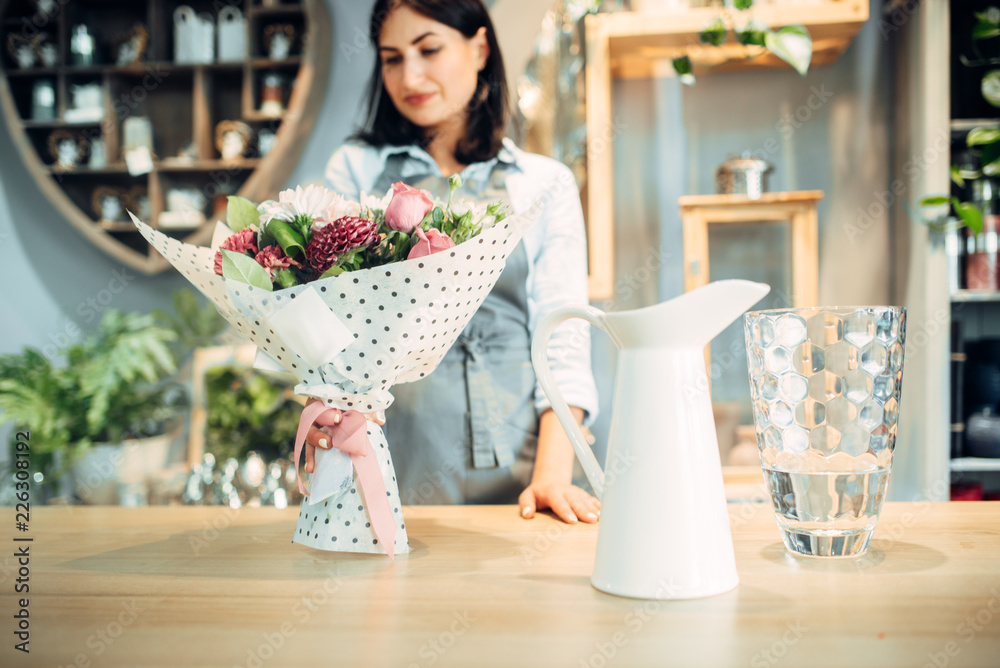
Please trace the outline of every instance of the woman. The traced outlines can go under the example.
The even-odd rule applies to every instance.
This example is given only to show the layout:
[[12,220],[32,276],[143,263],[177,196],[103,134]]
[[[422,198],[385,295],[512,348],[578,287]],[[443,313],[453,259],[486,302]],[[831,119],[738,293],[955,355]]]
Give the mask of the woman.
[[[484,201],[506,200],[513,212],[539,215],[511,256],[495,287],[436,371],[423,380],[393,387],[394,403],[386,412],[385,426],[403,503],[519,503],[523,518],[547,507],[567,523],[598,521],[600,502],[571,483],[574,455],[567,437],[538,385],[530,363],[531,334],[540,318],[559,305],[587,302],[585,233],[577,189],[570,170],[552,159],[522,152],[504,137],[507,100],[505,72],[490,18],[481,0],[377,0],[371,16],[370,36],[378,55],[368,93],[368,117],[364,129],[331,157],[326,176],[332,190],[357,198],[361,192],[382,193],[398,180],[446,199],[449,175],[460,174],[464,184],[455,197]],[[577,320],[561,327],[551,339],[550,360],[557,380],[579,423],[597,413],[597,397],[590,366],[588,325]],[[324,432],[314,427],[307,438],[310,445],[329,448]],[[306,471],[313,471],[314,449],[306,448]]]

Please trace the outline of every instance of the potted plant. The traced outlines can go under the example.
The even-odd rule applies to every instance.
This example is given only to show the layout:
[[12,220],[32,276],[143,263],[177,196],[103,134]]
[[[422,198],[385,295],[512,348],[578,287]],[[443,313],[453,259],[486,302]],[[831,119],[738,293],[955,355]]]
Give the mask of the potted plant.
[[[77,491],[83,500],[110,502],[105,490],[122,467],[134,469],[146,455],[140,441],[163,436],[166,427],[186,405],[186,393],[170,379],[178,366],[170,344],[178,338],[174,331],[157,323],[153,315],[107,310],[96,331],[65,351],[65,363],[56,365],[35,349],[27,348],[21,354],[0,356],[0,422],[14,422],[20,431],[30,431],[33,448],[32,471],[35,483],[46,483],[48,494],[53,495],[52,483],[73,466],[79,473],[86,454],[99,459],[90,467],[88,479],[78,480]],[[139,439],[130,443],[128,453],[122,453],[124,439]],[[163,438],[157,445],[164,451]]]
[[[998,282],[996,240],[998,232],[996,211],[992,209],[992,201],[997,199],[995,178],[1000,177],[1000,132],[995,117],[989,125],[978,125],[967,132],[963,142],[967,150],[960,163],[951,165],[950,173],[954,194],[925,195],[919,202],[919,211],[914,217],[935,232],[946,234],[949,253],[955,259],[950,279],[952,290],[961,287],[957,257],[962,241],[959,230],[968,228],[966,263],[964,280],[967,288],[995,290]],[[972,72],[964,78],[978,82],[978,92],[962,91],[970,100],[975,99],[980,105],[977,109],[1000,109],[1000,58],[995,55],[997,42],[1000,38],[1000,8],[991,5],[985,11],[973,13],[974,21],[968,45],[972,58],[961,52],[958,60]],[[984,41],[991,48],[980,48]]]

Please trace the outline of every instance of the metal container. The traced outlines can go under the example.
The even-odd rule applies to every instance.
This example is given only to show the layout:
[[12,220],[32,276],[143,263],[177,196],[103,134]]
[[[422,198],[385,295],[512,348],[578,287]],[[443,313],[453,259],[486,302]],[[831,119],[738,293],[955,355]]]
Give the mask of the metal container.
[[719,194],[740,194],[745,195],[750,199],[759,199],[763,192],[767,192],[767,179],[772,167],[764,160],[745,156],[740,158],[731,158],[718,167],[715,174],[716,189]]

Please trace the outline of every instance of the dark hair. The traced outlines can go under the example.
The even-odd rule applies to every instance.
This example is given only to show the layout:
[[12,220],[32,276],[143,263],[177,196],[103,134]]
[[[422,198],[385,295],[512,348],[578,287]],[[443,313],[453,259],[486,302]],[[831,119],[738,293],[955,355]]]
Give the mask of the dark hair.
[[[471,39],[481,27],[485,27],[489,53],[485,66],[479,73],[476,91],[469,102],[467,132],[455,148],[455,159],[464,164],[486,161],[496,156],[500,149],[505,133],[508,95],[504,65],[492,22],[487,9],[481,0],[377,0],[370,17],[369,37],[377,52],[382,25],[391,12],[403,6],[456,30]],[[376,57],[373,73],[368,84],[366,119],[363,128],[352,137],[376,147],[415,144],[426,147],[432,137],[425,137],[424,130],[403,117],[385,92],[380,58]]]

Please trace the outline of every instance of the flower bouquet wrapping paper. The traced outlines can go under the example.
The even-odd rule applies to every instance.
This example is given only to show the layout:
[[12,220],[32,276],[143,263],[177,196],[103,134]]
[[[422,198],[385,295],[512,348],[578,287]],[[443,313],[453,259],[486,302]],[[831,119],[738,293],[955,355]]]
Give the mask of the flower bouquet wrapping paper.
[[[322,550],[398,554],[409,551],[394,469],[381,427],[368,416],[391,405],[394,384],[416,381],[433,372],[498,279],[507,259],[532,221],[531,215],[496,216],[496,225],[477,227],[457,246],[433,225],[436,214],[421,200],[415,209],[400,211],[386,195],[383,212],[337,200],[325,209],[347,206],[336,214],[321,214],[312,222],[356,221],[358,213],[379,220],[380,237],[366,240],[367,230],[349,230],[355,241],[384,242],[400,231],[387,226],[385,218],[424,220],[404,237],[395,237],[405,255],[380,266],[354,268],[361,262],[342,246],[335,266],[315,267],[324,273],[314,280],[281,288],[281,282],[296,283],[280,273],[294,268],[300,278],[310,260],[295,260],[271,246],[269,255],[250,241],[245,229],[235,233],[221,223],[213,245],[227,250],[184,244],[131,217],[148,242],[215,304],[220,313],[258,348],[256,366],[288,371],[298,377],[297,393],[319,399],[305,407],[296,441],[297,466],[305,434],[314,421],[331,429],[333,448],[316,450],[316,463],[292,540]],[[261,227],[256,240],[265,240],[269,215],[282,215],[277,203],[265,203],[259,208]],[[270,283],[242,275],[246,260],[265,271]],[[292,206],[284,218],[305,223],[310,219]],[[407,187],[397,183],[391,198],[409,201],[397,194]],[[340,424],[333,424],[334,407],[344,413]]]

